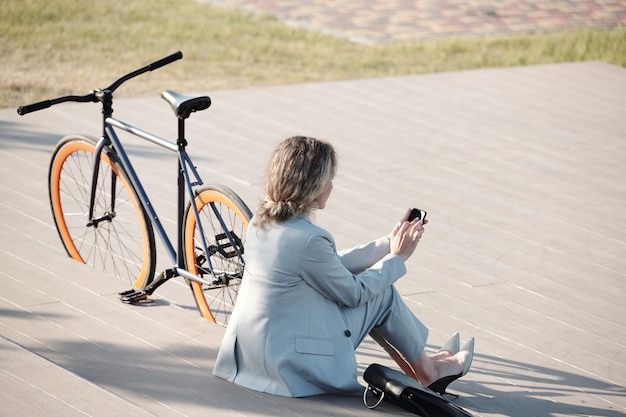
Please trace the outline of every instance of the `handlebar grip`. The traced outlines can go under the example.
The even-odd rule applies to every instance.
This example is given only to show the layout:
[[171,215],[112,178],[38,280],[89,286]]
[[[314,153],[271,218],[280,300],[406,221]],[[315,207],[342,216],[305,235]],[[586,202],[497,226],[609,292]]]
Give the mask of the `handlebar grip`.
[[152,63],[148,65],[148,70],[151,71],[155,70],[161,67],[180,59],[182,59],[183,55],[181,51],[179,51],[159,60]]
[[16,112],[20,115],[24,115],[28,113],[51,107],[53,101],[49,100],[45,100],[40,102],[28,105],[18,107]]

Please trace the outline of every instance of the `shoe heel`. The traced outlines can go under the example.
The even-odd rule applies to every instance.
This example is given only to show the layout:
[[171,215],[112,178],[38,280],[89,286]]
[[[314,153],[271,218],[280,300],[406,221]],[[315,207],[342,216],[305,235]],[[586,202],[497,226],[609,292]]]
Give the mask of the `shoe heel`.
[[456,380],[463,376],[467,374],[470,368],[473,359],[474,349],[474,345],[475,341],[472,337],[463,347],[458,354],[463,356],[463,370],[460,374],[443,377],[430,384],[427,388],[442,395],[447,394],[446,390],[449,385]]

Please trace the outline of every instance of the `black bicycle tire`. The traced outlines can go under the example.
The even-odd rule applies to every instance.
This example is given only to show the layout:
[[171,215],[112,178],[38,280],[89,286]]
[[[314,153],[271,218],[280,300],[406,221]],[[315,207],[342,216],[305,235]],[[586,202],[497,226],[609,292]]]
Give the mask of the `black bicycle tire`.
[[[226,217],[227,226],[241,240],[242,250],[245,246],[245,236],[252,213],[242,199],[233,191],[227,187],[216,184],[204,186],[195,192],[194,201],[200,213],[202,225],[206,234],[211,230],[209,244],[215,245],[217,238],[216,228],[219,222],[213,223],[211,219],[207,219],[205,210],[210,208],[209,203],[215,202],[221,205],[221,210],[227,210]],[[238,291],[238,284],[227,285],[210,289],[198,283],[189,281],[200,315],[210,321],[226,326],[234,305]],[[184,251],[185,268],[195,274],[199,274],[199,267],[192,260],[196,260],[196,247],[194,239],[190,234],[196,235],[196,223],[194,213],[190,202],[186,209],[183,223]],[[243,276],[244,265],[238,255],[233,252],[232,257],[227,259],[221,253],[214,253],[211,257],[212,263],[216,264],[217,269],[224,270],[228,269],[231,276]],[[208,295],[207,291],[216,291],[217,295],[211,296],[211,300],[206,299]],[[222,232],[221,227],[217,232]],[[209,212],[209,217],[213,212]]]
[[[49,200],[56,229],[67,253],[71,258],[89,265],[106,273],[112,273],[127,280],[134,287],[142,289],[152,282],[156,265],[156,249],[152,224],[141,204],[139,198],[119,160],[114,150],[104,146],[100,164],[99,184],[110,179],[113,172],[122,181],[115,181],[121,184],[115,195],[124,196],[124,200],[117,198],[116,217],[110,221],[105,221],[97,227],[88,227],[88,210],[93,168],[93,157],[97,141],[93,136],[75,134],[67,136],[59,142],[51,157],[48,173]],[[131,247],[138,247],[136,230],[140,233],[142,251],[139,257],[130,256],[129,250],[125,253],[116,253]],[[72,176],[66,187],[61,185],[61,175]],[[135,213],[139,229],[131,231],[134,217],[129,213]],[[127,204],[128,211],[124,212],[118,209],[121,204]],[[98,248],[98,241],[108,242],[104,249]],[[95,249],[101,250],[99,257],[95,257]],[[78,155],[79,150],[86,155]],[[72,183],[76,189],[70,190]],[[76,211],[70,211],[67,206]],[[132,265],[140,263],[139,267]]]

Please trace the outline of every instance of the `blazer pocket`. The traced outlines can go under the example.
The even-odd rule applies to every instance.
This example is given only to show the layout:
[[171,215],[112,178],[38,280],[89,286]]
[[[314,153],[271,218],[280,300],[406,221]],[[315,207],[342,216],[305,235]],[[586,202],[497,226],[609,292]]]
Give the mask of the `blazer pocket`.
[[295,347],[297,353],[330,356],[334,356],[334,345],[332,339],[317,338],[309,337],[300,337],[295,338]]

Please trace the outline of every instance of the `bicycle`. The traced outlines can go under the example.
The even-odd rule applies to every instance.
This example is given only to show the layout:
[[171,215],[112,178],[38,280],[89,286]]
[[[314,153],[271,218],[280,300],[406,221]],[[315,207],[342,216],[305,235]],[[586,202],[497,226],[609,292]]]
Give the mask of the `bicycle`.
[[[209,108],[212,100],[207,96],[186,96],[170,90],[163,91],[161,96],[171,107],[178,120],[178,136],[175,143],[113,117],[113,92],[125,82],[146,72],[154,70],[183,58],[180,51],[120,77],[105,89],[96,89],[83,96],[69,95],[19,107],[16,112],[21,115],[44,109],[63,102],[100,102],[102,109],[102,134],[99,140],[90,135],[75,134],[64,137],[55,148],[50,161],[48,183],[50,204],[56,228],[67,253],[71,258],[129,281],[133,288],[118,295],[124,303],[134,303],[144,300],[171,278],[182,277],[190,286],[199,311],[202,317],[225,326],[234,306],[245,265],[243,257],[247,227],[252,214],[241,198],[229,188],[217,184],[205,185],[186,150],[188,143],[185,137],[185,121],[193,113]],[[115,130],[122,130],[178,154],[176,248],[165,230]],[[156,260],[155,228],[174,266],[155,276]]]

